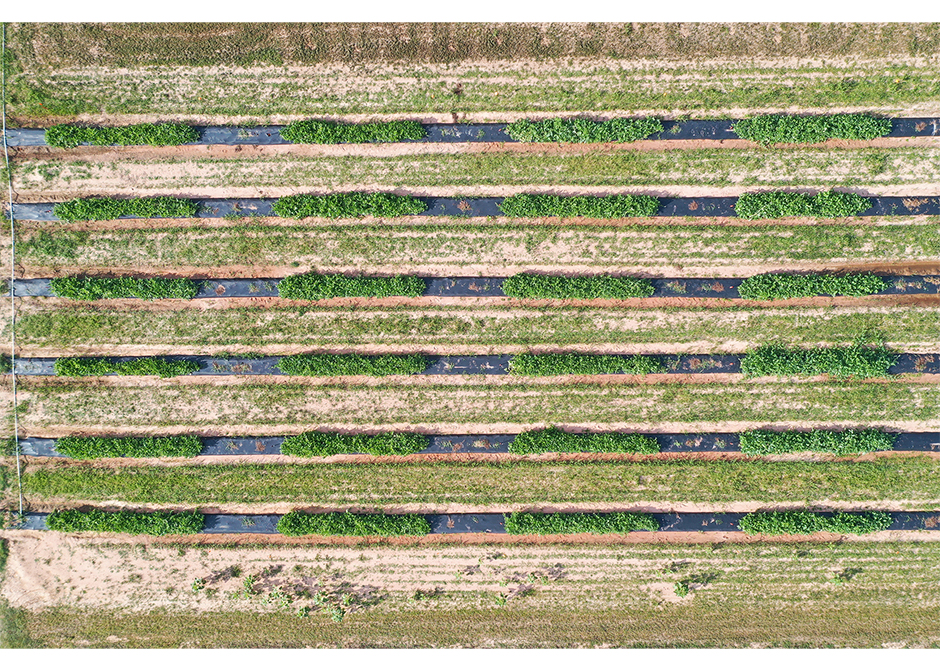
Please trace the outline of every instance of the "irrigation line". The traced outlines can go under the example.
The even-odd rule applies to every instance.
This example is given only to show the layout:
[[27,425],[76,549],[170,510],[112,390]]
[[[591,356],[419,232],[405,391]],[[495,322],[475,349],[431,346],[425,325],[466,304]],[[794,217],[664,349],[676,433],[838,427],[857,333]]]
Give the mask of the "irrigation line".
[[0,56],[4,59],[0,69],[0,98],[2,98],[2,111],[0,115],[2,119],[2,131],[4,155],[8,181],[8,198],[10,222],[11,257],[10,292],[11,327],[11,345],[10,356],[11,372],[15,454],[17,475],[19,515],[23,516],[23,494],[21,474],[21,457],[18,434],[17,385],[15,370],[15,302],[13,289],[15,280],[15,229],[13,209],[13,200],[12,179],[6,134],[6,78],[6,58],[5,43],[6,23],[3,23],[0,32]]

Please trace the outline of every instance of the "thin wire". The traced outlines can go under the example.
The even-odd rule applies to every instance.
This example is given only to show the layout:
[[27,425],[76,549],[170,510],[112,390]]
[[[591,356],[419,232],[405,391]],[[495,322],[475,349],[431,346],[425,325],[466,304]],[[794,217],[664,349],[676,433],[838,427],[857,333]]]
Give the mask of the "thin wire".
[[0,33],[0,56],[3,60],[0,69],[0,98],[2,98],[2,133],[5,162],[8,180],[8,196],[10,223],[11,255],[10,291],[11,327],[11,351],[10,355],[12,386],[12,393],[14,428],[14,442],[16,463],[19,506],[19,515],[22,516],[24,507],[21,472],[21,456],[18,437],[17,381],[15,371],[15,303],[14,296],[15,266],[15,234],[13,208],[13,198],[12,179],[6,133],[6,52],[5,45],[6,23],[3,23]]

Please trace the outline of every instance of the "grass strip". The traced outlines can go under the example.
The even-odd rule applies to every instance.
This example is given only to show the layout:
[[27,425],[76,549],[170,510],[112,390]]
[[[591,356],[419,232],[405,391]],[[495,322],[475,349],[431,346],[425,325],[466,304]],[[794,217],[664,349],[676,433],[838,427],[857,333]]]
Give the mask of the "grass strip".
[[374,277],[351,277],[339,274],[322,274],[314,272],[286,277],[278,283],[278,291],[281,298],[300,300],[316,300],[337,297],[385,297],[400,296],[417,297],[423,295],[426,289],[426,281],[422,278],[414,276]]
[[776,191],[770,192],[746,193],[739,197],[734,207],[738,217],[752,220],[761,219],[772,219],[788,217],[809,217],[829,219],[855,216],[871,207],[871,199],[856,194],[831,191],[823,192],[813,195],[808,194]]
[[393,217],[418,214],[427,210],[427,205],[420,198],[383,193],[350,192],[320,196],[303,194],[283,197],[274,202],[273,210],[280,217],[299,219],[310,217],[336,218],[369,216],[380,217]]
[[876,294],[886,289],[889,285],[885,280],[871,273],[863,273],[844,275],[820,274],[796,275],[781,273],[771,273],[747,277],[738,288],[739,294],[744,299],[769,300],[825,295],[834,296],[862,296]]
[[742,373],[747,377],[768,376],[813,376],[827,374],[840,379],[852,377],[864,378],[876,378],[889,376],[888,370],[898,359],[897,354],[888,350],[885,346],[871,347],[857,342],[846,347],[810,348],[790,348],[777,344],[764,345],[745,355],[741,364]]
[[281,454],[303,457],[324,457],[341,454],[404,455],[416,453],[428,448],[430,441],[428,436],[422,434],[393,432],[374,434],[346,434],[312,431],[293,436],[286,437],[281,446]]
[[828,453],[841,456],[867,453],[892,449],[897,435],[874,429],[834,431],[823,430],[778,432],[765,430],[748,431],[740,434],[740,445],[742,453],[753,456],[802,452]]
[[309,535],[332,536],[421,536],[430,534],[430,524],[423,515],[411,514],[388,515],[384,514],[370,514],[334,513],[312,514],[293,511],[282,516],[277,525],[277,530],[282,534],[288,536],[302,536]]
[[45,139],[47,144],[54,147],[70,148],[85,144],[100,146],[115,145],[135,145],[174,146],[197,141],[200,133],[191,126],[179,123],[162,123],[158,124],[146,123],[120,127],[89,127],[66,124],[54,125],[46,130]]
[[353,354],[300,354],[282,357],[278,366],[285,375],[312,376],[365,375],[377,376],[396,375],[412,375],[421,372],[427,368],[429,361],[425,355],[377,355],[373,356]]
[[659,357],[643,355],[629,356],[579,354],[572,353],[558,354],[535,354],[525,353],[513,356],[509,369],[512,374],[535,376],[616,374],[642,375],[665,372],[666,366]]
[[426,136],[426,131],[423,125],[414,121],[397,121],[354,124],[317,120],[304,120],[291,123],[281,130],[281,136],[289,142],[301,144],[327,144],[350,143],[399,142],[406,139],[419,140]]
[[638,434],[618,433],[569,433],[553,427],[548,429],[528,431],[518,434],[509,445],[509,452],[515,454],[538,454],[552,452],[607,453],[655,454],[660,452],[660,445],[655,438]]
[[135,297],[148,300],[169,298],[182,299],[193,299],[199,291],[199,284],[191,279],[177,278],[135,278],[127,277],[113,278],[78,276],[70,276],[51,279],[51,288],[54,295],[79,300],[91,300],[125,298]]
[[628,277],[616,277],[607,275],[586,277],[567,277],[521,273],[508,278],[502,283],[502,289],[507,296],[519,298],[549,298],[572,299],[613,298],[615,299],[653,296],[655,289],[648,279]]
[[67,436],[56,440],[55,447],[56,451],[74,459],[87,459],[129,457],[136,458],[159,457],[195,457],[202,451],[202,442],[197,436],[139,437],[101,437]]
[[508,534],[573,534],[578,533],[601,534],[623,534],[635,531],[657,531],[660,525],[651,514],[620,512],[604,514],[578,513],[534,513],[520,512],[505,514],[505,529]]
[[776,115],[770,114],[742,120],[733,125],[733,130],[739,137],[768,145],[776,143],[816,143],[831,139],[869,140],[886,135],[891,132],[892,124],[890,119],[878,118],[868,114],[842,114],[806,116]]
[[170,535],[187,535],[201,532],[204,525],[204,515],[194,512],[158,512],[139,513],[123,511],[109,512],[98,510],[85,511],[73,510],[64,510],[51,513],[46,520],[47,527],[52,531],[69,532],[82,532],[89,531],[107,533],[122,533],[157,536]]
[[807,535],[823,531],[846,534],[866,534],[885,530],[893,523],[890,514],[883,512],[848,513],[840,512],[831,517],[805,511],[775,511],[771,512],[750,513],[744,516],[739,523],[740,528],[748,534],[787,535]]
[[117,219],[122,216],[131,216],[145,218],[183,218],[195,216],[199,207],[193,200],[161,196],[161,197],[127,198],[98,197],[75,199],[55,204],[53,211],[54,215],[64,222],[79,221],[100,221]]
[[499,208],[509,217],[573,217],[608,218],[653,217],[659,209],[659,199],[645,195],[579,196],[560,196],[540,194],[520,194],[507,197],[499,204]]
[[522,142],[602,143],[604,142],[625,143],[636,141],[664,130],[659,118],[643,118],[639,119],[619,118],[602,121],[595,121],[587,119],[566,119],[554,118],[539,121],[521,120],[508,124],[505,130],[508,135],[515,140]]
[[96,357],[62,357],[55,360],[54,365],[55,375],[73,377],[80,376],[100,376],[112,374],[123,375],[156,375],[162,378],[167,378],[190,374],[199,370],[199,364],[189,360],[173,360],[162,357],[144,357],[123,361],[119,361],[112,358]]

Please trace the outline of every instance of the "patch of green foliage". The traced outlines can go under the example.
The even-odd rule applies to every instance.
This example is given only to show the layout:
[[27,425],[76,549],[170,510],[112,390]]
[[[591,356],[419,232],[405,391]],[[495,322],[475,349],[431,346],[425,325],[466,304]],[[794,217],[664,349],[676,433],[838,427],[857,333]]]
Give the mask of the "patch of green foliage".
[[361,375],[383,376],[388,375],[410,375],[420,373],[428,367],[429,362],[426,356],[417,354],[411,355],[375,355],[343,354],[299,354],[282,357],[277,365],[285,375],[318,376]]
[[580,513],[531,513],[522,512],[505,514],[505,529],[508,534],[569,534],[580,533],[603,534],[623,534],[639,530],[656,531],[660,528],[658,522],[651,514],[620,512],[604,514]]
[[0,373],[10,373],[12,370],[12,359],[10,355],[6,354],[0,354]]
[[422,536],[430,533],[430,524],[423,515],[413,514],[388,515],[384,514],[370,514],[334,513],[312,514],[293,511],[282,516],[277,525],[277,529],[281,534],[289,536],[317,535],[328,536]]
[[741,138],[755,141],[767,145],[775,143],[817,143],[833,138],[859,140],[869,140],[886,135],[891,132],[892,124],[890,119],[879,118],[866,114],[835,114],[833,115],[799,116],[781,115],[763,115],[737,122],[733,127],[734,132]]
[[339,454],[404,455],[416,453],[428,448],[430,442],[428,437],[423,434],[390,432],[372,435],[358,434],[353,435],[336,433],[311,431],[294,436],[287,436],[281,446],[281,454],[304,457],[324,457]]
[[888,284],[884,279],[870,273],[851,274],[843,276],[828,274],[795,275],[780,273],[771,273],[747,277],[738,288],[740,297],[747,299],[766,300],[782,299],[823,295],[838,296],[864,296],[878,293],[887,288]]
[[199,290],[198,282],[183,278],[137,278],[125,277],[115,278],[76,276],[52,278],[51,288],[54,295],[79,300],[92,300],[136,297],[149,300],[166,298],[191,299],[195,297]]
[[194,373],[200,368],[199,364],[190,360],[173,360],[162,357],[144,357],[123,361],[119,361],[111,358],[95,357],[64,357],[56,359],[54,365],[55,375],[72,377],[81,376],[101,376],[110,374],[125,375],[155,375],[166,378]]
[[606,142],[619,143],[633,142],[663,131],[663,127],[659,119],[653,118],[632,119],[628,118],[619,118],[602,121],[594,121],[586,119],[565,119],[555,118],[538,121],[520,120],[507,125],[505,131],[513,139],[522,142],[604,143]]
[[293,143],[335,144],[344,143],[397,142],[404,140],[418,140],[426,137],[426,131],[423,125],[414,121],[398,121],[352,124],[318,120],[305,120],[291,123],[281,131],[281,136],[286,140]]
[[850,377],[867,378],[887,377],[889,368],[898,360],[897,354],[888,350],[885,346],[869,347],[858,341],[847,347],[811,348],[807,349],[790,348],[777,344],[764,345],[744,356],[741,365],[742,372],[746,377],[769,376],[813,376],[826,374],[842,379]]
[[653,296],[654,291],[652,283],[648,279],[629,277],[616,277],[607,275],[586,277],[567,277],[521,273],[508,278],[502,284],[503,292],[508,296],[519,298],[545,298],[578,299],[608,298],[619,299]]
[[273,208],[276,215],[284,218],[301,219],[307,217],[339,218],[368,216],[381,217],[394,217],[420,214],[427,209],[426,203],[419,198],[383,193],[351,192],[318,196],[305,194],[282,197],[274,203]]
[[204,515],[194,512],[166,512],[162,511],[141,513],[123,511],[109,512],[98,510],[84,511],[74,510],[52,512],[45,521],[49,530],[64,532],[80,532],[87,531],[157,536],[170,535],[186,535],[200,533],[204,526]]
[[47,144],[54,147],[71,148],[85,143],[98,146],[115,145],[145,145],[162,146],[179,145],[197,141],[200,133],[191,126],[179,123],[164,123],[156,124],[146,123],[120,127],[88,127],[66,124],[52,126],[45,131],[45,139]]
[[536,376],[571,375],[624,374],[639,375],[666,372],[666,366],[659,357],[643,355],[625,357],[613,355],[601,355],[566,353],[562,354],[535,354],[526,353],[513,356],[510,362],[509,371],[514,374]]
[[521,194],[505,198],[498,206],[508,217],[577,217],[604,218],[653,217],[659,209],[659,199],[646,195],[578,196],[562,196],[538,194]]
[[551,452],[616,453],[647,454],[655,454],[660,452],[660,445],[655,438],[638,434],[616,433],[568,433],[553,427],[548,429],[527,431],[517,435],[509,446],[509,452],[516,454],[537,454]]
[[202,443],[197,436],[137,437],[101,437],[67,436],[56,440],[55,447],[56,451],[74,459],[86,459],[128,457],[138,458],[151,457],[195,457],[202,451]]
[[823,531],[847,534],[866,534],[885,530],[893,523],[890,514],[883,512],[848,513],[842,512],[830,517],[807,511],[776,511],[768,512],[750,513],[744,516],[739,523],[740,528],[746,533],[754,535],[759,534],[776,535],[811,534]]
[[193,200],[161,196],[159,197],[129,198],[121,199],[109,197],[98,197],[75,199],[55,204],[53,211],[54,215],[63,222],[80,221],[100,221],[117,219],[122,216],[130,216],[140,218],[186,218],[195,216],[199,207]]
[[422,278],[414,276],[376,277],[350,277],[338,274],[307,273],[284,278],[277,284],[280,298],[303,300],[316,300],[337,297],[387,297],[398,296],[417,297],[423,295],[426,289],[426,281]]
[[823,192],[813,195],[807,193],[776,192],[745,193],[739,197],[734,207],[738,217],[749,219],[773,219],[787,217],[808,217],[828,219],[854,216],[870,208],[872,204],[871,199],[855,194],[831,191]]
[[756,430],[745,432],[740,435],[740,445],[742,453],[753,456],[799,452],[829,453],[841,456],[853,454],[859,454],[892,449],[896,436],[876,429],[832,431],[823,430],[778,432],[765,430]]

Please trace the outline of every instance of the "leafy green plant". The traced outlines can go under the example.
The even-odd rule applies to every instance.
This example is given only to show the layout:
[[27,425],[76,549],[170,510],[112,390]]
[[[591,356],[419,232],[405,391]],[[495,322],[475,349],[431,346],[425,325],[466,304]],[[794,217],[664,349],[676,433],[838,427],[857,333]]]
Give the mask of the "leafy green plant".
[[45,139],[47,144],[54,147],[71,148],[83,144],[103,146],[108,145],[136,145],[173,146],[197,141],[200,133],[193,127],[179,123],[162,123],[158,124],[146,123],[120,127],[89,127],[66,124],[52,126],[45,131]]
[[194,512],[157,512],[141,513],[122,511],[117,512],[65,510],[51,513],[45,521],[49,530],[65,532],[80,532],[87,531],[159,536],[166,535],[186,535],[200,533],[204,526],[204,515]]
[[677,597],[683,598],[689,595],[690,591],[689,585],[684,581],[678,581],[674,583],[674,592]]
[[858,342],[848,347],[813,348],[808,349],[790,348],[777,344],[764,345],[745,355],[742,360],[741,369],[745,377],[770,376],[813,376],[826,374],[842,379],[850,377],[869,378],[884,377],[888,375],[888,370],[898,359],[897,353],[889,351],[885,346],[871,347]]
[[145,357],[137,358],[126,361],[119,361],[111,358],[93,357],[65,357],[56,359],[54,365],[55,375],[72,377],[81,376],[101,376],[110,374],[125,375],[155,375],[166,378],[194,373],[200,368],[199,364],[190,360],[173,360],[162,357]]
[[563,432],[555,427],[541,430],[528,431],[517,435],[509,446],[509,452],[516,454],[536,454],[550,452],[620,453],[653,454],[660,452],[660,445],[653,437],[636,434],[616,433],[584,433],[578,434]]
[[611,355],[601,355],[566,353],[562,354],[534,354],[526,353],[513,356],[508,369],[514,374],[535,376],[568,375],[627,374],[638,375],[666,372],[666,365],[656,356],[639,355],[627,357]]
[[734,207],[738,217],[749,219],[773,219],[785,217],[810,217],[827,219],[854,216],[871,207],[871,199],[855,194],[830,191],[813,195],[801,193],[783,192],[772,192],[746,193],[739,197]]
[[198,294],[199,286],[195,281],[188,279],[166,278],[132,278],[128,277],[112,278],[76,276],[51,279],[51,287],[54,295],[79,300],[92,300],[136,297],[149,300],[167,298],[192,299]]
[[122,199],[107,197],[98,197],[75,199],[55,204],[53,214],[62,221],[92,221],[113,220],[123,216],[130,216],[142,218],[186,218],[195,216],[199,207],[193,200],[161,196],[161,197],[130,198]]
[[567,534],[580,533],[603,534],[620,534],[643,530],[654,531],[659,530],[659,524],[652,515],[644,513],[636,513],[620,512],[604,514],[582,513],[531,513],[522,512],[505,514],[505,529],[508,534]]
[[291,123],[281,131],[281,136],[286,140],[293,143],[335,144],[342,143],[395,142],[408,139],[417,140],[426,137],[426,130],[422,124],[414,121],[398,121],[351,124],[318,120],[305,120]]
[[419,198],[382,193],[351,192],[319,196],[315,195],[298,195],[282,197],[274,203],[273,208],[276,215],[284,218],[301,219],[307,217],[337,218],[370,216],[381,217],[393,217],[420,214],[427,209],[426,203]]
[[887,288],[888,284],[884,279],[870,273],[842,275],[823,274],[795,275],[780,273],[771,273],[752,276],[745,279],[739,287],[739,295],[744,299],[765,300],[783,299],[823,295],[840,296],[864,296],[878,293]]
[[537,194],[521,194],[505,198],[498,207],[509,217],[574,217],[579,216],[597,218],[650,217],[655,215],[659,208],[659,199],[645,195],[579,196],[561,196]]
[[56,440],[55,447],[56,451],[69,457],[77,459],[88,459],[122,457],[195,457],[202,451],[202,444],[199,438],[195,436],[139,437],[100,437],[67,436]]
[[567,277],[521,273],[505,279],[502,285],[503,292],[508,296],[519,298],[545,298],[578,299],[609,298],[620,299],[651,296],[655,289],[649,280],[630,277],[617,277],[606,275],[586,277]]
[[815,143],[834,138],[842,139],[869,140],[886,135],[891,132],[892,124],[890,119],[879,118],[864,114],[837,114],[833,115],[798,116],[784,115],[763,115],[739,121],[732,128],[739,137],[769,145],[775,143]]
[[426,435],[411,433],[399,433],[395,432],[370,435],[359,434],[353,435],[314,431],[286,437],[280,449],[283,454],[305,457],[323,457],[337,454],[364,453],[374,455],[403,455],[412,454],[428,448],[430,441]]
[[764,430],[757,430],[745,432],[740,435],[740,445],[742,453],[753,456],[799,452],[814,452],[841,455],[859,454],[892,449],[896,435],[873,429],[863,430],[829,431],[822,430],[777,432]]
[[410,375],[422,372],[429,366],[429,359],[423,355],[371,355],[348,354],[300,354],[282,357],[277,365],[285,375],[322,376],[351,375],[371,375],[375,376],[396,375]]
[[600,143],[604,142],[625,143],[635,141],[663,131],[662,123],[657,118],[643,118],[639,119],[619,118],[602,121],[594,121],[586,119],[566,119],[554,118],[540,121],[521,120],[507,124],[505,131],[514,140],[524,142]]
[[277,525],[277,529],[281,534],[289,536],[317,535],[330,536],[422,536],[430,533],[430,524],[424,516],[416,514],[405,514],[397,515],[375,514],[330,513],[314,514],[293,511],[282,516]]
[[374,277],[352,277],[336,274],[307,273],[284,278],[277,284],[280,298],[300,300],[316,300],[337,297],[383,297],[402,296],[417,297],[423,295],[426,289],[426,282],[423,278],[412,276]]
[[753,535],[760,534],[774,535],[811,534],[823,531],[848,534],[865,534],[886,530],[892,523],[891,515],[884,512],[845,513],[841,512],[831,516],[825,516],[818,513],[803,511],[777,511],[773,512],[750,513],[744,516],[739,523],[740,528],[746,533]]

